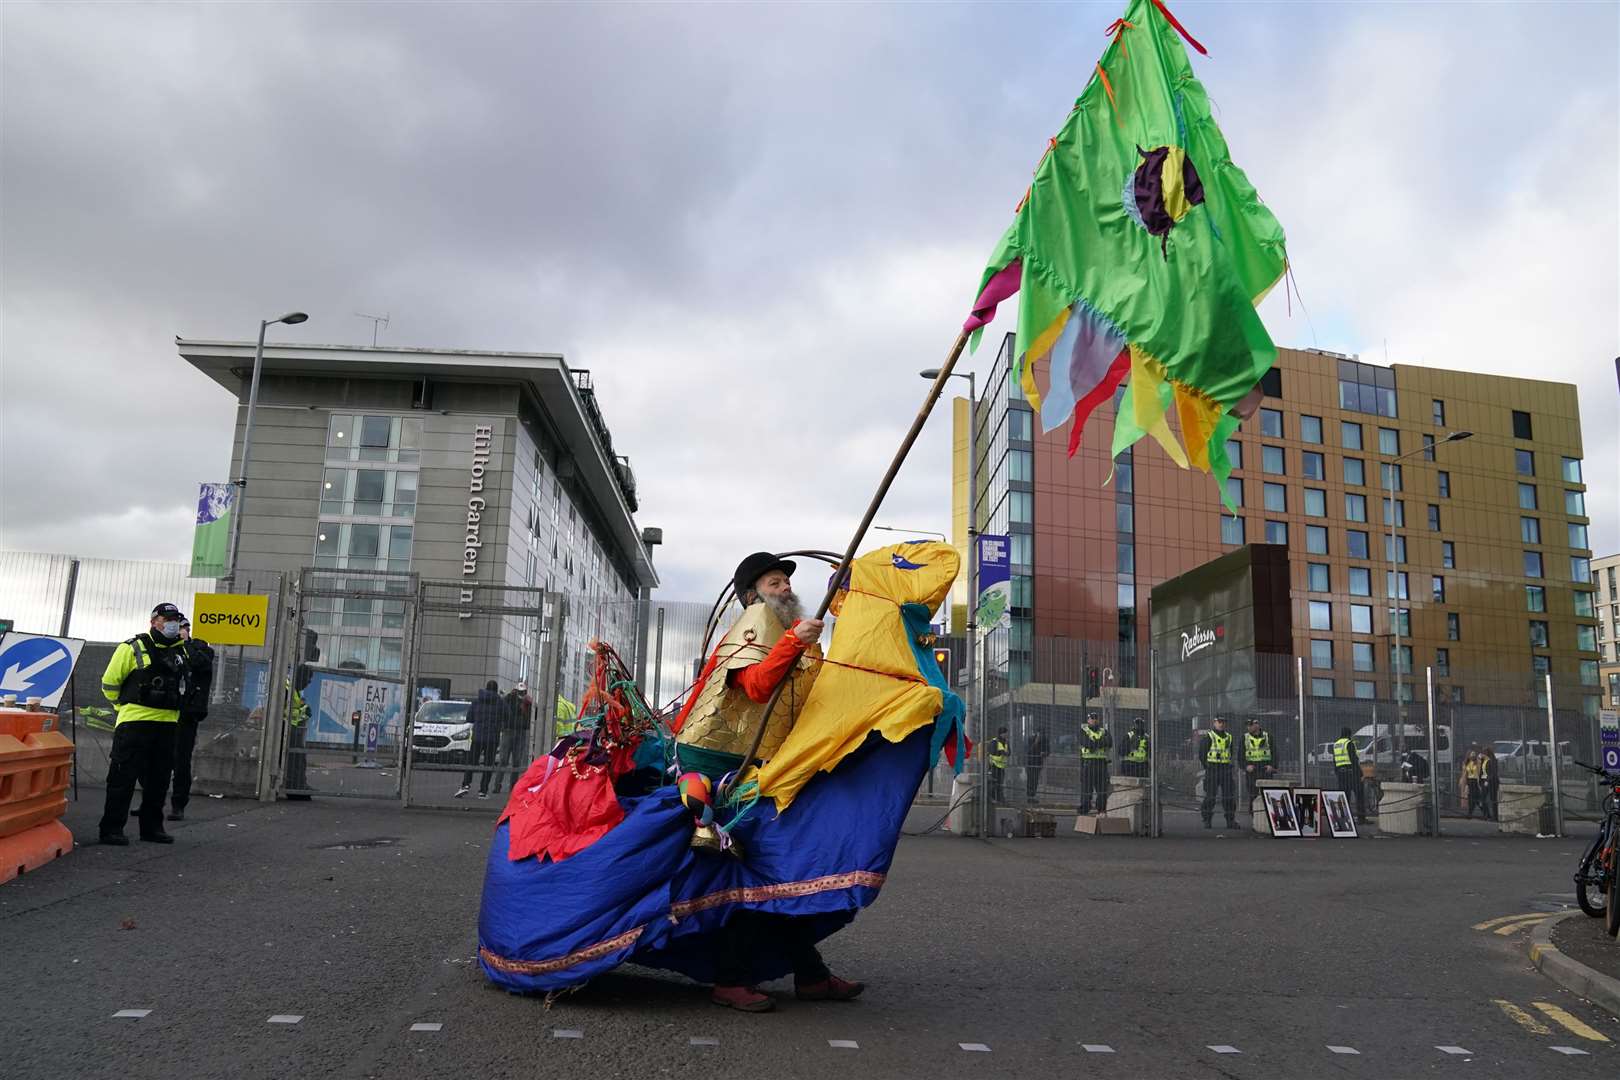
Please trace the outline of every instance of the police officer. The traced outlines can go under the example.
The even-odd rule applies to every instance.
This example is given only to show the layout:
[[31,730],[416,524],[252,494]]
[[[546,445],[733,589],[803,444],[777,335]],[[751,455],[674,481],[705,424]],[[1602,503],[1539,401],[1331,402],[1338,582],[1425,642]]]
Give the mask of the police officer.
[[1236,828],[1234,778],[1234,750],[1232,733],[1227,731],[1225,718],[1217,716],[1212,719],[1213,729],[1201,735],[1198,748],[1200,760],[1204,763],[1204,777],[1205,793],[1201,808],[1201,815],[1205,829],[1212,827],[1212,819],[1217,790],[1222,793],[1222,807],[1228,828]]
[[175,605],[166,602],[153,609],[149,630],[118,645],[102,677],[102,692],[118,709],[109,763],[104,813],[98,826],[101,843],[127,847],[129,841],[123,830],[137,781],[142,785],[143,795],[139,818],[141,840],[172,844],[173,838],[163,829],[163,807],[171,772],[180,711],[189,689],[189,666],[180,635],[184,617]]
[[1276,776],[1271,735],[1264,730],[1258,719],[1251,719],[1248,723],[1243,742],[1242,760],[1246,777],[1247,803],[1250,813],[1254,808],[1254,801],[1258,791],[1258,781]]
[[176,739],[170,821],[184,820],[184,812],[189,800],[192,781],[192,759],[199,723],[206,717],[214,666],[214,652],[206,642],[191,635],[191,623],[183,619],[181,623],[182,648],[187,656],[189,684],[186,696],[179,710],[179,722]]
[[1009,754],[1008,731],[1006,727],[1001,726],[992,740],[988,757],[990,772],[991,797],[993,805],[1004,803],[1003,785]]
[[1146,778],[1149,774],[1149,764],[1150,740],[1145,730],[1145,725],[1141,717],[1133,720],[1131,729],[1126,733],[1121,750],[1121,775]]
[[1098,814],[1105,813],[1109,790],[1108,767],[1109,751],[1113,745],[1110,731],[1101,726],[1099,714],[1090,713],[1079,734],[1082,785],[1078,811],[1082,815],[1090,814],[1094,795]]
[[1365,823],[1365,796],[1360,767],[1359,754],[1351,737],[1351,727],[1343,726],[1339,737],[1333,744],[1334,769],[1339,790],[1353,794],[1358,822]]

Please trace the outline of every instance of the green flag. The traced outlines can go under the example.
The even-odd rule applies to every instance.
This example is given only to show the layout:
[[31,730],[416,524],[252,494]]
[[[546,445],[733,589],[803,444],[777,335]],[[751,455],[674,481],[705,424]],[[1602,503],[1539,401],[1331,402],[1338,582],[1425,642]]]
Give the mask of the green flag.
[[234,485],[227,483],[201,483],[199,489],[190,576],[218,578],[224,574],[229,542],[232,515],[234,511]]

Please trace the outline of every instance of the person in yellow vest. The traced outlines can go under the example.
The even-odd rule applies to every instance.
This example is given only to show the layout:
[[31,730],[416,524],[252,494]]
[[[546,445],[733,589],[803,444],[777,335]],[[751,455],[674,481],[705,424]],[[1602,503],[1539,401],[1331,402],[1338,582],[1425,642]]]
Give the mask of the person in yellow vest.
[[990,792],[992,804],[997,805],[1004,803],[1004,780],[1010,751],[1007,728],[1002,726],[991,741],[988,759],[990,778]]
[[1212,719],[1212,729],[1201,736],[1198,746],[1199,759],[1204,765],[1204,797],[1201,807],[1201,815],[1205,829],[1211,828],[1217,790],[1220,794],[1227,828],[1236,828],[1236,800],[1234,786],[1234,766],[1235,752],[1233,735],[1226,727],[1225,719],[1218,716]]
[[1150,739],[1145,729],[1144,721],[1139,717],[1133,720],[1131,729],[1125,734],[1121,749],[1121,774],[1125,776],[1138,777],[1148,777],[1149,770]]
[[1467,818],[1471,819],[1476,807],[1480,805],[1479,760],[1480,756],[1477,747],[1471,747],[1465,758],[1463,766],[1463,777],[1465,785]]
[[1091,814],[1094,796],[1098,815],[1105,813],[1109,790],[1108,767],[1109,751],[1113,745],[1110,731],[1101,725],[1100,717],[1092,712],[1080,729],[1079,738],[1081,765],[1081,790],[1078,811],[1081,815]]
[[1276,775],[1275,761],[1271,736],[1263,728],[1258,719],[1251,719],[1248,723],[1242,746],[1242,759],[1246,781],[1248,810],[1253,812],[1259,781],[1272,778]]
[[1339,790],[1352,793],[1356,808],[1357,821],[1366,824],[1365,793],[1361,774],[1359,753],[1351,736],[1351,727],[1343,726],[1339,738],[1333,743],[1333,754],[1334,768]]
[[175,604],[161,603],[152,610],[149,630],[123,642],[116,649],[102,677],[102,692],[118,709],[109,762],[104,812],[99,824],[100,843],[118,846],[130,844],[124,830],[137,781],[142,785],[143,796],[139,814],[139,837],[144,841],[169,844],[174,838],[164,830],[164,804],[170,780],[181,706],[188,695],[190,668],[180,633],[184,617]]

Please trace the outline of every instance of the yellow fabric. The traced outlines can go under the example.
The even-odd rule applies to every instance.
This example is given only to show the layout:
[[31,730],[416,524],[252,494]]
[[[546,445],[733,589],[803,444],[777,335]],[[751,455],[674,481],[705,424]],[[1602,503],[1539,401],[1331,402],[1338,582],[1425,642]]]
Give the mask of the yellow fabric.
[[1191,208],[1185,191],[1184,176],[1185,151],[1178,147],[1170,146],[1161,166],[1161,187],[1166,211],[1174,222],[1180,222]]
[[[942,707],[942,691],[922,680],[898,604],[916,602],[933,611],[943,602],[959,572],[961,558],[952,546],[937,542],[895,544],[858,557],[851,566],[852,589],[841,598],[826,662],[809,692],[795,725],[775,755],[757,772],[761,793],[775,800],[779,812],[785,810],[817,772],[832,770],[843,758],[861,746],[873,730],[895,743],[933,721]],[[897,558],[918,568],[906,570],[895,564]]]
[[1206,395],[1174,383],[1176,406],[1180,420],[1183,439],[1186,444],[1190,465],[1208,473],[1211,467],[1208,456],[1209,442],[1221,415],[1221,406]]
[[1134,345],[1130,345],[1132,393],[1135,425],[1155,439],[1178,466],[1186,469],[1189,463],[1186,455],[1170,430],[1166,421],[1170,395],[1164,392],[1167,372],[1163,364],[1153,359]]
[[1465,779],[1472,780],[1478,779],[1479,775],[1479,766],[1477,760],[1473,759],[1469,759],[1464,766],[1464,773]]
[[[178,710],[163,710],[135,704],[116,705],[124,681],[137,669],[133,647],[129,640],[118,645],[102,677],[102,691],[105,697],[117,706],[117,718],[114,726],[127,722],[145,721],[178,722],[179,717]],[[178,637],[173,645],[165,646],[153,639],[156,646],[164,649],[176,647],[181,643]]]

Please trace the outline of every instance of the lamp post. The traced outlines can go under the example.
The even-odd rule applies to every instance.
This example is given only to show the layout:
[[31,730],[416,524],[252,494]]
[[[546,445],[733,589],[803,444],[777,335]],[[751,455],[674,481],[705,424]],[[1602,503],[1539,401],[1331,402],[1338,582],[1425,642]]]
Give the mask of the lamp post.
[[232,514],[227,576],[234,584],[246,488],[257,395],[260,381],[265,336],[268,325],[279,324],[295,325],[307,321],[308,315],[302,312],[291,312],[272,320],[261,320],[251,378],[239,473],[234,483],[237,488]]
[[[1392,458],[1385,468],[1386,503],[1383,510],[1389,527],[1387,556],[1390,569],[1386,591],[1391,601],[1390,625],[1393,644],[1391,662],[1394,673],[1394,693],[1397,709],[1397,725],[1394,746],[1397,755],[1403,750],[1406,713],[1402,694],[1404,667],[1400,652],[1400,600],[1396,570],[1396,525],[1394,480],[1398,463],[1414,455],[1427,452],[1441,445],[1470,438],[1473,433],[1469,431],[1452,431],[1431,446],[1420,446]],[[1436,748],[1431,746],[1431,768],[1437,763]],[[1408,605],[1413,601],[1409,582]],[[1374,743],[1375,762],[1377,751],[1375,738]]]
[[947,541],[945,534],[937,530],[917,529],[910,529],[880,525],[875,525],[871,527],[875,531],[886,531],[899,533],[910,536],[918,536],[922,535],[937,536],[943,542]]

